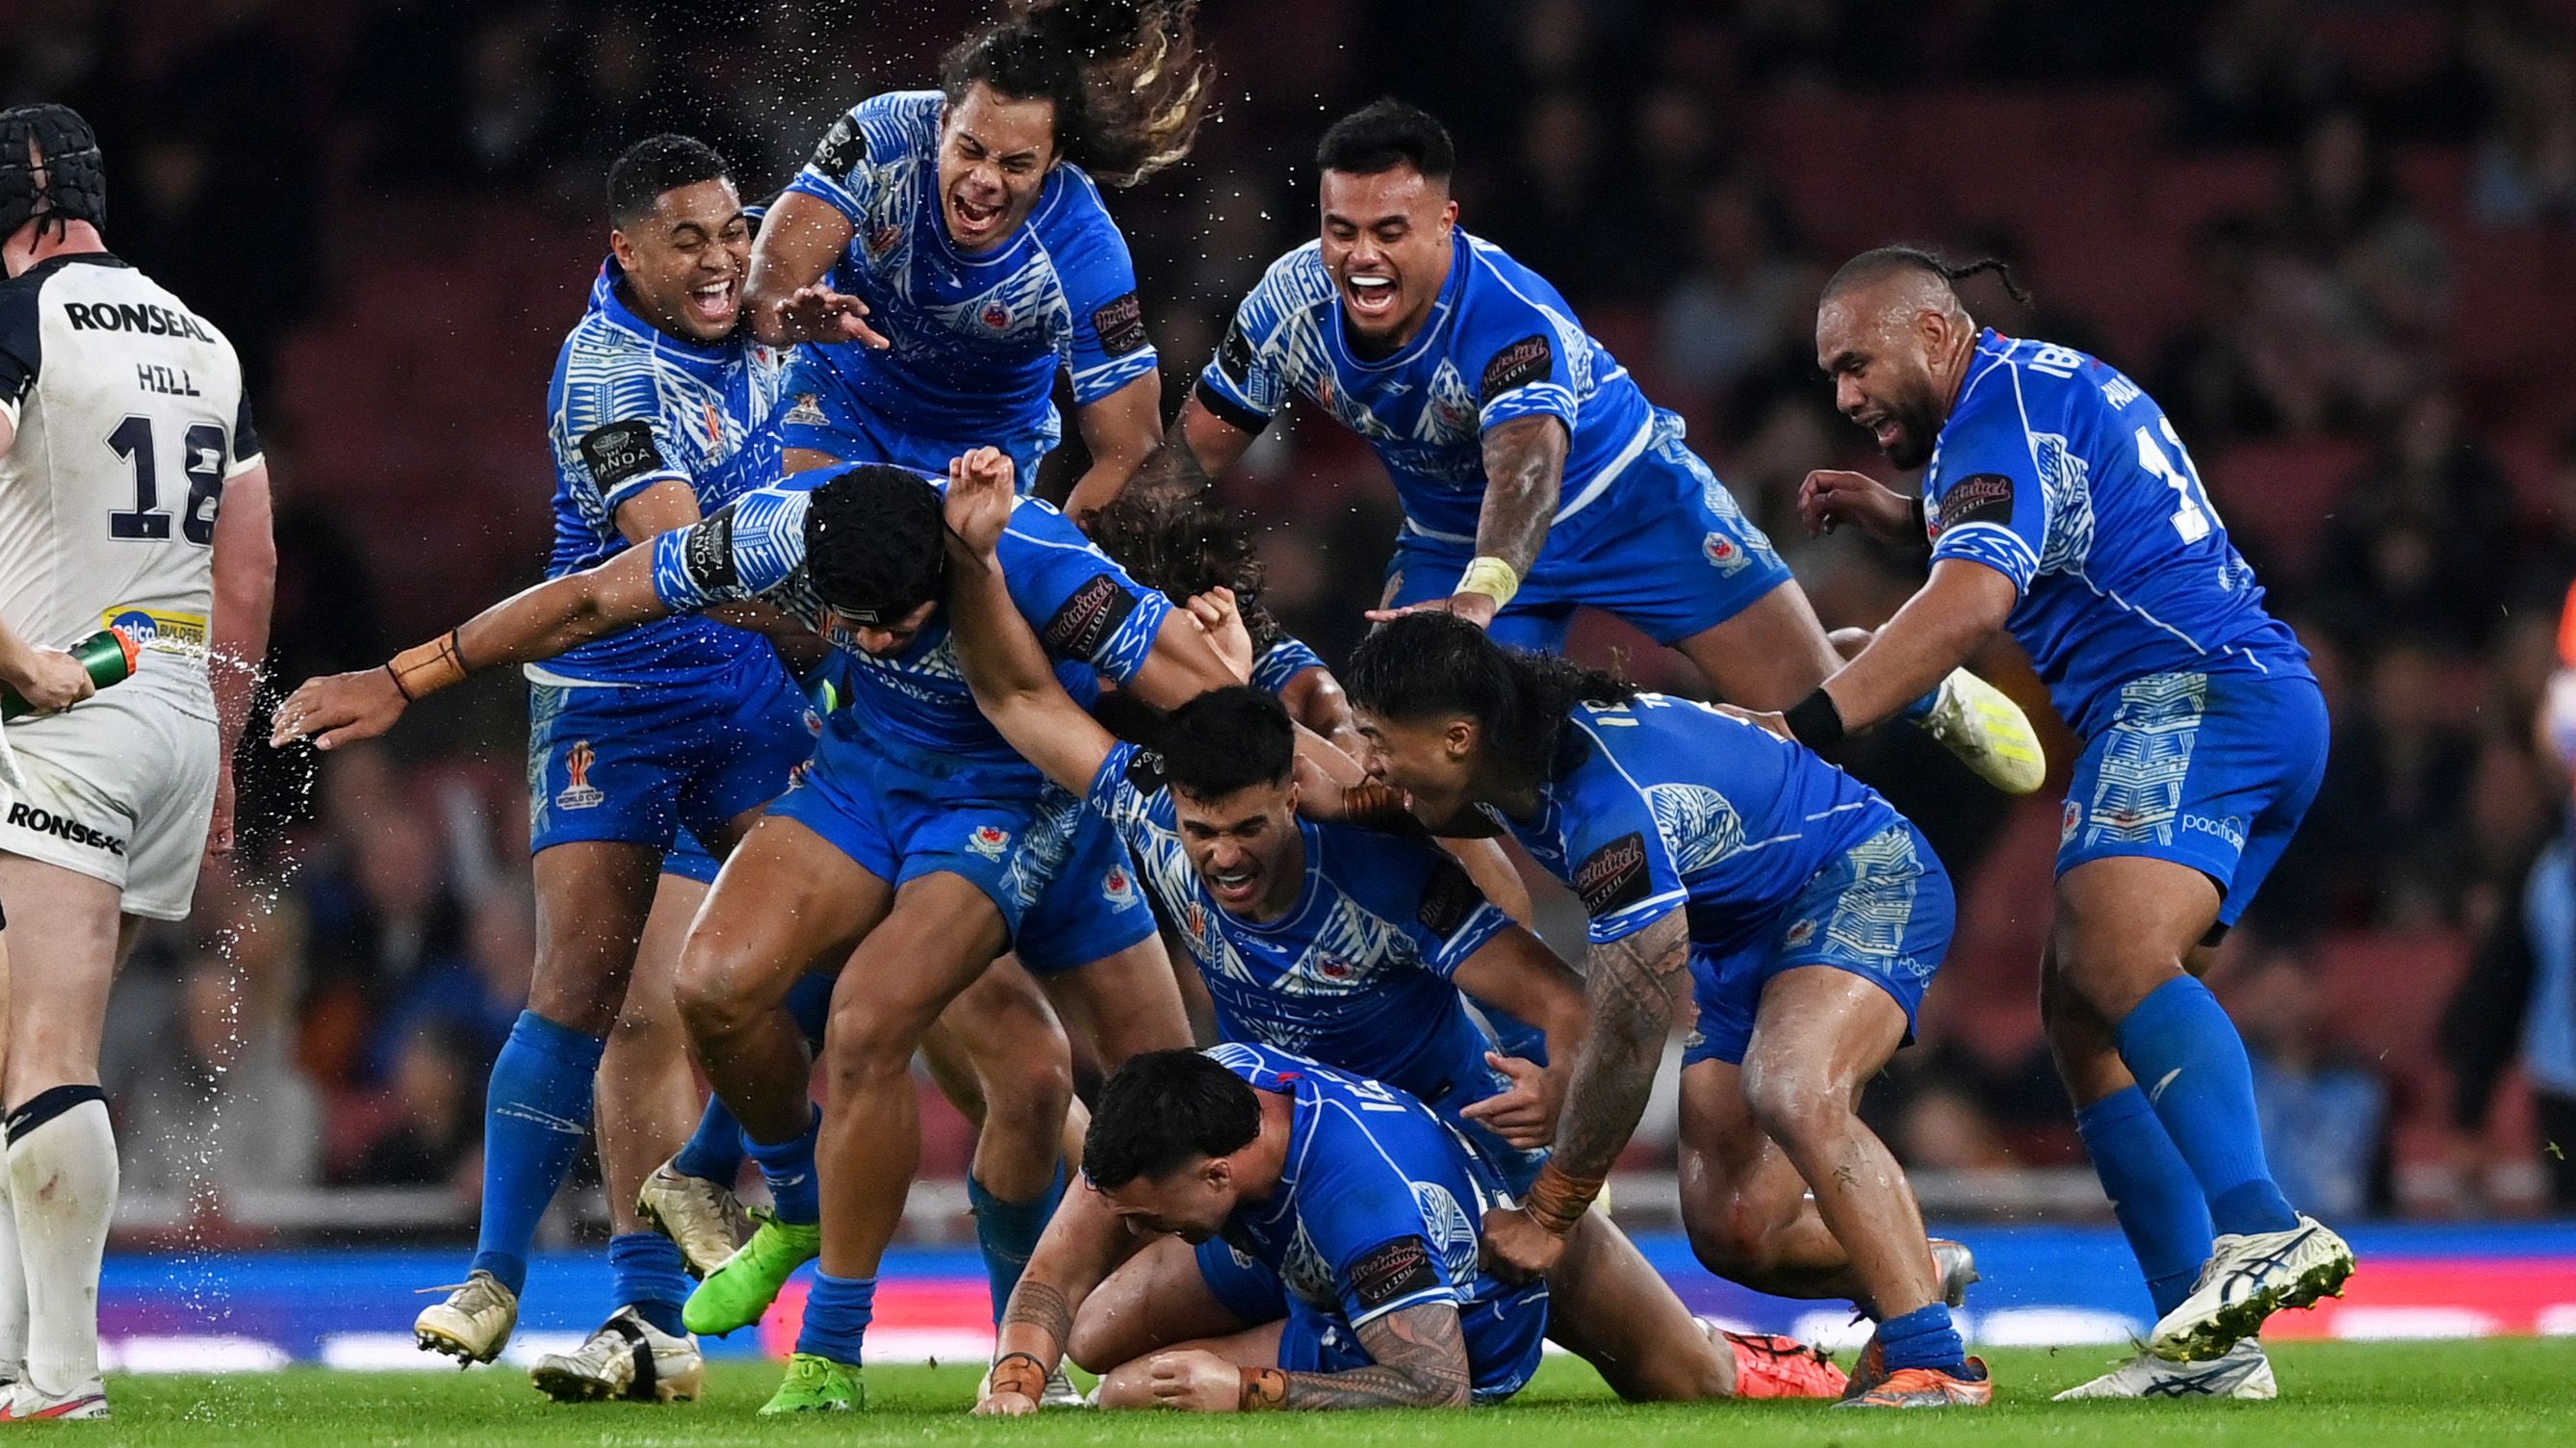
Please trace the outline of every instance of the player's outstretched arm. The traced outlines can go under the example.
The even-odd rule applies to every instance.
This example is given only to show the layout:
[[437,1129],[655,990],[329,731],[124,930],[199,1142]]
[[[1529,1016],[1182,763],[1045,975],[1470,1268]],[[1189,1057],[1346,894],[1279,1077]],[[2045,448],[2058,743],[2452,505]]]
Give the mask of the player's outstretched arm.
[[869,309],[861,299],[834,291],[825,280],[854,237],[853,223],[837,209],[816,197],[789,190],[772,205],[756,238],[744,297],[754,336],[771,347],[805,343],[857,343],[881,350],[890,342],[864,321]]
[[1566,424],[1552,414],[1515,417],[1483,432],[1482,450],[1487,486],[1477,528],[1476,551],[1453,596],[1402,608],[1369,610],[1368,618],[1381,621],[1414,611],[1436,609],[1454,613],[1483,625],[1489,623],[1529,574],[1543,548],[1558,505],[1570,437]]
[[1512,1089],[1467,1107],[1462,1114],[1489,1127],[1514,1146],[1530,1149],[1552,1144],[1573,1061],[1579,1060],[1592,1023],[1583,980],[1533,933],[1516,925],[1500,932],[1461,963],[1453,977],[1458,986],[1479,1001],[1500,1008],[1544,1031],[1552,1067],[1488,1052],[1488,1061],[1512,1079]]
[[541,583],[489,608],[441,638],[410,648],[376,669],[306,680],[278,709],[270,743],[277,748],[305,737],[324,750],[384,734],[417,699],[462,681],[471,671],[550,659],[582,644],[668,614],[653,584],[653,550],[633,548],[594,568]]
[[1186,400],[1157,447],[1139,468],[1130,486],[1161,494],[1187,496],[1202,492],[1237,463],[1257,435],[1218,416],[1196,394]]
[[1064,511],[1079,522],[1114,501],[1136,476],[1141,466],[1160,447],[1161,387],[1159,371],[1149,370],[1121,387],[1077,408],[1077,424],[1092,462],[1067,496]]
[[1043,1233],[1009,1301],[999,1331],[989,1390],[972,1411],[979,1415],[1024,1415],[1037,1411],[1048,1376],[1063,1358],[1079,1307],[1119,1265],[1148,1239],[1130,1231],[1086,1180],[1076,1180]]
[[1587,999],[1593,1024],[1585,1046],[1574,1058],[1552,1158],[1530,1190],[1522,1208],[1488,1213],[1484,1248],[1494,1271],[1511,1276],[1542,1276],[1563,1252],[1564,1240],[1596,1196],[1643,1114],[1672,1024],[1690,996],[1687,922],[1677,907],[1638,930],[1590,949],[1587,960]]
[[257,462],[225,483],[212,544],[213,607],[210,678],[216,704],[219,735],[219,770],[217,796],[209,833],[209,850],[219,854],[231,849],[234,813],[233,758],[255,700],[271,627],[277,566],[270,478],[264,461]]
[[1783,719],[1794,736],[1813,747],[1830,747],[1844,736],[1879,724],[1935,689],[2005,623],[2020,595],[2012,579],[1996,569],[1969,558],[1941,558],[1934,563],[1927,584],[1877,631],[1869,644]]
[[1013,464],[998,448],[978,448],[952,461],[944,514],[950,530],[949,618],[958,657],[980,710],[1017,752],[1076,796],[1085,795],[1116,740],[1063,690],[1040,643],[1010,596],[996,551],[1016,501]]
[[1370,1366],[1337,1373],[1289,1371],[1275,1367],[1232,1368],[1208,1352],[1178,1352],[1159,1355],[1151,1365],[1153,1391],[1167,1405],[1206,1411],[1227,1411],[1219,1402],[1231,1387],[1235,1408],[1245,1411],[1419,1407],[1464,1408],[1472,1402],[1473,1373],[1455,1303],[1439,1300],[1400,1309],[1370,1320],[1355,1330],[1361,1345],[1373,1360]]

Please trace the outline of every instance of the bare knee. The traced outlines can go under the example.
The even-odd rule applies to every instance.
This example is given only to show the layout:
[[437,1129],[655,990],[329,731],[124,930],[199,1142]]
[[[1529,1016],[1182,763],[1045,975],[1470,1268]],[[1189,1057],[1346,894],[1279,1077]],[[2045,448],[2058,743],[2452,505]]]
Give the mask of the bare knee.
[[978,1072],[985,1103],[985,1130],[1014,1131],[1053,1139],[1059,1131],[1074,1094],[1069,1050],[1058,1037],[1054,1050],[1029,1049],[1004,1062],[980,1063]]
[[870,1001],[834,1001],[827,1025],[823,1057],[830,1090],[836,1094],[879,1087],[895,1078],[908,1077],[912,1055],[918,1047],[924,1026],[894,1019]]
[[1775,1234],[1779,1225],[1771,1212],[1739,1192],[1721,1191],[1691,1205],[1683,1214],[1686,1233],[1696,1257],[1713,1273],[1735,1280],[1761,1276],[1773,1264]]
[[1801,1062],[1784,1062],[1757,1055],[1747,1058],[1742,1079],[1748,1108],[1765,1133],[1795,1155],[1802,1147],[1830,1140],[1847,1129],[1853,1118],[1850,1088]]

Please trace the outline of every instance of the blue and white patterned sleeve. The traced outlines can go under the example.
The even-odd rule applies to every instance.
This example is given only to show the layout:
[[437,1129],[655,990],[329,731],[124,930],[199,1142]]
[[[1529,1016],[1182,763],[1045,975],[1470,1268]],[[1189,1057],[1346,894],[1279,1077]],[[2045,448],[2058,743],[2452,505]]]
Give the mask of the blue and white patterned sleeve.
[[2050,502],[2040,473],[2042,436],[2032,425],[2020,369],[2000,359],[1970,381],[1956,410],[1942,431],[1934,463],[1924,480],[1926,521],[1934,560],[1967,559],[1995,569],[2025,592],[2036,575],[2050,524]]
[[1579,412],[1572,371],[1571,348],[1583,344],[1581,334],[1560,325],[1557,315],[1504,284],[1479,291],[1472,311],[1461,318],[1449,350],[1462,376],[1476,377],[1480,432],[1529,416],[1556,416],[1571,432]]
[[1415,854],[1418,862],[1411,897],[1412,909],[1403,926],[1413,939],[1424,966],[1444,979],[1452,979],[1462,963],[1512,924],[1509,917],[1491,903],[1462,866],[1442,849],[1416,841],[1389,838],[1388,843]]
[[1076,231],[1060,241],[1052,254],[1072,317],[1067,369],[1075,404],[1086,405],[1115,392],[1158,368],[1158,356],[1145,327],[1132,258],[1127,244],[1103,206],[1089,177],[1070,175],[1065,184],[1083,187],[1083,206]]
[[1309,669],[1323,669],[1327,667],[1322,659],[1302,640],[1283,634],[1257,656],[1253,665],[1249,683],[1265,692],[1278,696],[1298,676]]
[[785,590],[802,571],[804,560],[804,519],[811,500],[811,490],[770,488],[751,492],[694,525],[662,534],[653,540],[653,582],[659,600],[673,613],[697,612],[718,605],[767,596]]
[[[1317,1101],[1316,1111],[1332,1120],[1317,1124],[1317,1141],[1295,1195],[1299,1222],[1309,1243],[1330,1268],[1342,1311],[1354,1329],[1388,1314],[1419,1305],[1460,1301],[1462,1285],[1453,1282],[1442,1254],[1431,1247],[1436,1233],[1444,1241],[1456,1224],[1432,1224],[1408,1173],[1377,1140],[1363,1110],[1336,1094]],[[1361,1091],[1386,1092],[1374,1083],[1361,1083]]]
[[921,145],[919,137],[925,110],[934,129],[940,99],[938,91],[885,93],[862,102],[839,119],[819,141],[809,161],[785,189],[820,199],[838,210],[855,225],[864,225],[875,191],[896,168],[889,164]]
[[[1321,272],[1308,250],[1301,249],[1275,262],[1257,286],[1240,302],[1214,357],[1200,375],[1194,391],[1203,406],[1239,431],[1259,433],[1287,400],[1290,379],[1283,363],[1290,319],[1313,300],[1318,281],[1307,272]],[[1329,277],[1319,284],[1329,288]]]
[[1643,790],[1617,768],[1586,767],[1578,771],[1571,790],[1559,801],[1565,818],[1564,858],[1568,863],[1568,880],[1587,913],[1589,941],[1598,946],[1630,936],[1686,905],[1689,894]]
[[695,482],[684,463],[693,454],[669,415],[658,374],[644,350],[576,342],[567,355],[559,408],[550,430],[559,473],[572,486],[595,496],[601,517],[613,518],[621,504],[663,481]]
[[1122,684],[1132,679],[1149,657],[1172,605],[1158,592],[1140,586],[1048,503],[1022,498],[997,550],[1005,581],[1016,605],[1051,658],[1089,663],[1103,678]]

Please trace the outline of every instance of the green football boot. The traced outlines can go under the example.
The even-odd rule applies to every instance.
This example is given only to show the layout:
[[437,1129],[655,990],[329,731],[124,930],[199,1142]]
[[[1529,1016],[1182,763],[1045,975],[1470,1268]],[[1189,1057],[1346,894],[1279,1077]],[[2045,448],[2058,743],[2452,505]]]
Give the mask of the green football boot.
[[820,1224],[790,1224],[764,1217],[748,1241],[699,1284],[684,1305],[683,1320],[690,1332],[705,1335],[721,1335],[758,1322],[797,1268],[820,1255]]
[[866,1393],[860,1367],[809,1354],[795,1353],[790,1358],[786,1379],[770,1400],[757,1411],[763,1417],[803,1413],[860,1411],[866,1408]]

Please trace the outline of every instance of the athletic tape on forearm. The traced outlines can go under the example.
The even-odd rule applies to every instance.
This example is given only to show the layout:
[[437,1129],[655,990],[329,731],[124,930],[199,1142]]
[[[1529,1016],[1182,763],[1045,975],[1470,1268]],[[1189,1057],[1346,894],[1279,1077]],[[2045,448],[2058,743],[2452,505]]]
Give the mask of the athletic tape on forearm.
[[1520,587],[1521,579],[1516,569],[1506,561],[1490,555],[1482,555],[1470,560],[1454,592],[1481,594],[1493,599],[1498,608],[1508,603]]
[[1576,1177],[1550,1162],[1539,1172],[1523,1202],[1524,1211],[1534,1221],[1552,1233],[1561,1236],[1568,1234],[1599,1195],[1606,1181],[1604,1177]]
[[1825,749],[1840,743],[1846,736],[1845,722],[1836,703],[1824,687],[1820,686],[1784,714],[1784,722],[1797,739],[1811,748]]
[[1276,1410],[1285,1406],[1287,1379],[1285,1372],[1275,1367],[1244,1367],[1239,1369],[1241,1381],[1238,1408],[1245,1412]]
[[462,681],[469,672],[458,643],[457,631],[451,630],[449,634],[431,642],[405,650],[384,666],[406,701],[414,701]]

